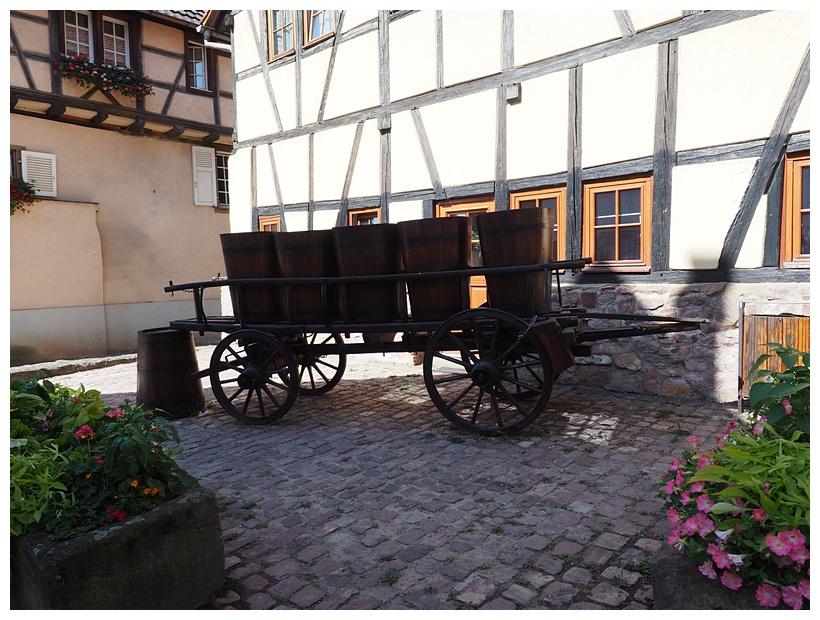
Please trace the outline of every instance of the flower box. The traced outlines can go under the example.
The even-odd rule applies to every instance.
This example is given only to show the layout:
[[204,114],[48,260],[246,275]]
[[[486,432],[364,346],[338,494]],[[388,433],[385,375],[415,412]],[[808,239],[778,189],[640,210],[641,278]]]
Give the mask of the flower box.
[[224,575],[224,550],[216,496],[212,490],[195,487],[147,512],[66,540],[50,540],[44,532],[38,531],[11,538],[11,609],[195,609],[222,587]]

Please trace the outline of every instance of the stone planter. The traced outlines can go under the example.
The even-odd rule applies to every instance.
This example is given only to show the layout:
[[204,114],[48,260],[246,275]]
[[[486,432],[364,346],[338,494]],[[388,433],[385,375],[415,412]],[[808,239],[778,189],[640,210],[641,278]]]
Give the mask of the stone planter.
[[224,550],[216,496],[212,490],[193,488],[151,511],[64,541],[50,541],[42,531],[11,538],[11,609],[193,609],[201,605],[224,584]]

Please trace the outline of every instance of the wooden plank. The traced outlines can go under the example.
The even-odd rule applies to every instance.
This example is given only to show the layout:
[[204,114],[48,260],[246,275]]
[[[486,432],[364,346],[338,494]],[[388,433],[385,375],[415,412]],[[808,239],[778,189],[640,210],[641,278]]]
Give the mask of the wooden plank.
[[364,123],[362,122],[357,125],[349,160],[341,197],[336,226],[346,226],[349,201],[349,192],[362,136]]
[[[759,356],[772,352],[771,348],[763,346],[768,343],[778,343],[805,352],[810,351],[810,316],[793,316],[754,314],[750,314],[743,317],[743,354],[741,364],[741,379],[743,379],[743,395],[748,396],[752,382],[746,380],[751,369]],[[769,370],[782,371],[786,368],[776,356],[767,360],[760,368]]]
[[435,34],[436,56],[436,81],[437,89],[444,89],[444,64],[443,41],[443,12],[440,10],[435,10]]
[[[254,11],[248,9],[247,13],[252,35],[256,46],[264,81],[268,94],[269,100],[276,125],[281,133],[283,127],[279,113],[273,88],[268,69],[267,54],[265,43],[260,39],[254,19]],[[260,14],[264,15],[264,11],[259,11]]]
[[495,183],[494,198],[496,211],[504,211],[509,209],[509,194],[506,177],[507,173],[507,109],[506,86],[501,84],[496,93],[496,133],[495,156]]
[[672,172],[674,165],[676,120],[678,85],[678,40],[673,40],[659,45],[655,131],[653,172],[652,225],[651,229],[652,249],[651,264],[653,269],[669,270],[670,259],[672,178]]
[[619,28],[623,37],[632,37],[635,33],[635,29],[628,11],[624,10],[614,10],[613,12]]
[[313,230],[314,197],[314,183],[315,175],[314,171],[315,153],[315,133],[310,133],[308,139],[308,222],[307,226],[308,230]]
[[436,199],[445,199],[446,195],[443,189],[440,177],[432,150],[419,109],[412,109],[411,114],[422,151],[431,181]]
[[10,41],[11,45],[10,56],[16,56],[17,59],[26,81],[28,88],[33,89],[37,88],[35,84],[26,60],[26,56],[22,51],[15,31],[13,25],[10,26]]
[[284,206],[279,178],[272,145],[268,144],[268,149],[271,168],[271,172],[274,183],[275,190],[277,201],[279,208],[283,210]]
[[687,284],[732,283],[752,284],[757,283],[810,283],[810,270],[798,269],[757,268],[755,269],[706,270],[677,270],[652,272],[647,274],[619,273],[598,273],[568,274],[561,276],[562,285],[581,284],[622,284],[626,285],[637,284]]
[[296,126],[300,128],[303,124],[302,80],[302,59],[304,52],[303,35],[304,31],[303,24],[303,16],[302,11],[296,10],[294,17],[294,51],[295,89],[295,98]]
[[583,204],[581,145],[581,117],[582,88],[583,78],[582,71],[583,67],[579,66],[571,69],[569,73],[569,94],[567,176],[566,203],[566,246],[567,258],[574,257],[580,257],[582,249],[582,226]]
[[766,140],[751,140],[746,142],[724,145],[714,146],[688,150],[678,152],[675,157],[677,165],[681,166],[706,163],[710,163],[738,159],[758,157],[762,154]]
[[779,267],[780,262],[781,230],[783,198],[784,170],[784,164],[781,158],[773,178],[767,197],[764,242],[764,248],[762,264],[765,267]]
[[339,20],[336,31],[333,36],[333,43],[330,54],[330,58],[328,63],[327,72],[317,118],[317,121],[322,121],[324,118],[324,114],[331,81],[340,39],[340,34],[343,24],[344,18],[346,11],[342,10],[340,13]]
[[735,217],[726,236],[718,263],[718,269],[734,268],[753,218],[755,210],[763,194],[769,186],[777,166],[784,152],[788,137],[788,131],[792,124],[808,87],[810,74],[809,69],[809,50],[807,49],[781,109],[771,136],[766,142],[761,156],[756,165]]

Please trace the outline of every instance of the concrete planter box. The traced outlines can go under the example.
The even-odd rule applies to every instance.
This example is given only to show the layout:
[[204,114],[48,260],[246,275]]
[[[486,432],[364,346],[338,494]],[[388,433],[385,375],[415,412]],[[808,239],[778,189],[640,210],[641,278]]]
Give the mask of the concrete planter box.
[[195,488],[149,512],[64,541],[50,541],[42,531],[11,538],[11,609],[193,609],[201,605],[224,584],[224,550],[216,497],[212,490]]

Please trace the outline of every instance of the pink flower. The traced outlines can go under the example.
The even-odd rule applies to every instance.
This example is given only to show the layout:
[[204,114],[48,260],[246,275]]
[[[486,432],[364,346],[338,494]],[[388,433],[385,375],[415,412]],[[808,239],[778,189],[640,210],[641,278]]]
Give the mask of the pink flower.
[[680,515],[675,509],[671,508],[667,511],[667,519],[670,525],[675,526],[679,526],[682,520]]
[[798,590],[799,590],[805,599],[810,599],[810,584],[809,580],[805,579],[799,582],[798,586]]
[[771,534],[766,536],[765,541],[767,547],[777,556],[787,556],[791,550],[789,546],[785,542],[779,535],[777,536]]
[[733,530],[716,530],[715,533],[717,540],[722,547],[727,541]]
[[674,479],[671,479],[667,481],[665,488],[665,494],[670,495],[674,492],[675,488],[675,483]]
[[93,430],[90,426],[86,424],[80,427],[79,431],[76,431],[75,436],[80,439],[87,437],[90,439],[93,439],[95,434]]
[[697,444],[703,439],[697,436],[693,436],[686,439],[686,442],[690,444],[692,448],[693,452],[696,448]]
[[707,552],[711,555],[712,559],[718,568],[726,569],[731,567],[732,563],[727,554],[728,553],[712,544],[707,547]]
[[726,587],[732,590],[738,590],[742,585],[742,579],[736,573],[732,573],[728,571],[724,571],[720,579],[722,584]]
[[768,518],[765,512],[762,508],[757,508],[752,511],[752,519],[759,523],[762,523]]
[[717,576],[712,562],[707,560],[699,567],[699,571],[705,576],[712,580],[717,579]]
[[802,609],[802,602],[803,596],[800,590],[794,586],[789,586],[782,589],[782,598],[784,603],[796,610]]
[[675,471],[679,469],[680,463],[680,457],[674,457],[672,463],[673,464],[669,467],[669,471]]
[[75,403],[75,404],[79,402],[78,398],[76,397],[71,397],[70,400],[70,402]]
[[693,483],[690,487],[690,491],[693,493],[699,493],[703,490],[705,486],[705,482],[703,481],[698,481]]
[[90,458],[95,461],[98,465],[102,466],[105,462],[103,457],[99,455],[92,455]]
[[758,423],[756,423],[753,428],[753,433],[757,436],[762,436],[764,431],[764,428],[762,424]]
[[763,492],[767,494],[770,488],[770,483],[767,481],[765,481],[763,487]]
[[793,547],[789,553],[789,558],[796,563],[802,566],[809,558],[809,554],[808,550],[803,544],[798,546]]
[[679,469],[676,473],[675,480],[675,486],[680,488],[683,484],[684,479],[682,473]]
[[682,505],[687,505],[691,501],[689,493],[686,491],[681,492],[681,496],[680,500]]
[[705,536],[714,531],[715,527],[714,522],[703,513],[700,512],[685,521],[683,526],[683,530],[687,535],[692,536],[697,533],[701,536]]
[[805,544],[805,537],[799,529],[794,529],[792,530],[784,531],[778,534],[789,546],[794,547],[800,546]]
[[786,416],[787,415],[791,415],[792,411],[792,407],[790,401],[787,399],[783,399],[783,404]]
[[781,598],[780,591],[775,587],[769,584],[764,584],[759,586],[755,594],[756,598],[761,606],[766,607],[777,607]]
[[667,540],[668,544],[675,547],[679,551],[681,551],[683,547],[683,540],[680,535],[680,531],[677,529],[673,529],[669,536]]
[[104,415],[109,418],[118,418],[123,416],[124,412],[119,408],[109,411]]
[[696,470],[699,470],[705,467],[712,465],[712,461],[710,455],[706,453],[702,453],[699,457],[697,463]]
[[706,493],[697,496],[696,503],[698,510],[709,513],[710,509],[715,503]]

